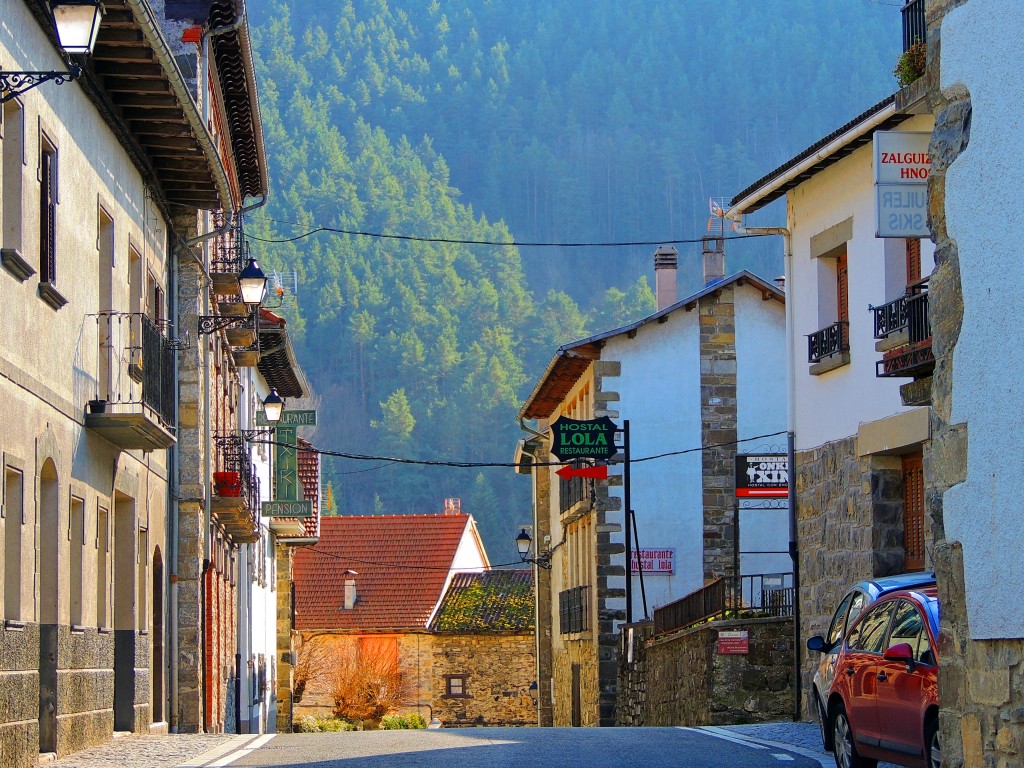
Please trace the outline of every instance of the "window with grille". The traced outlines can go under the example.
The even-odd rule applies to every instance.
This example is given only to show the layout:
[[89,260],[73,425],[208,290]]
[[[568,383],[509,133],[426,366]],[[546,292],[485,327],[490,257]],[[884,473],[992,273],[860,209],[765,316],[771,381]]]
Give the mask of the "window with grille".
[[903,514],[905,570],[910,571],[925,570],[925,511],[923,465],[922,454],[919,452],[902,457],[903,488]]

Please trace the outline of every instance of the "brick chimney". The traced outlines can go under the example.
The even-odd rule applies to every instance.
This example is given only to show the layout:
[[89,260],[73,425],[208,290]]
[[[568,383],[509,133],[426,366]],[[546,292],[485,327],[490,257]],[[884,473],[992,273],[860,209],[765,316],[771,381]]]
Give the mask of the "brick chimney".
[[678,252],[675,247],[668,245],[659,247],[654,256],[657,310],[661,310],[677,302],[677,280]]
[[347,569],[344,573],[345,578],[344,585],[344,610],[353,610],[357,601],[356,581],[355,578],[359,573]]
[[461,500],[458,498],[446,498],[444,512],[445,515],[456,515],[461,514]]
[[702,240],[703,260],[703,274],[705,286],[709,286],[725,277],[724,251],[724,238],[720,236],[704,236]]

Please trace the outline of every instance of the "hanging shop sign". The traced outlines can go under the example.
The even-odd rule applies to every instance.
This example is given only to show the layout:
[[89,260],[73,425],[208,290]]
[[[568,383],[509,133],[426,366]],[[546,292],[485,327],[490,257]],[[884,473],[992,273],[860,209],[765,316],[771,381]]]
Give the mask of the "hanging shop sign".
[[761,454],[755,455],[737,454],[735,460],[736,498],[786,498],[788,494],[789,473],[787,456],[783,454]]
[[631,564],[631,571],[635,574],[639,574],[641,565],[644,574],[674,574],[675,548],[664,548],[662,549],[642,549],[632,551]]
[[270,426],[285,427],[317,426],[317,412],[314,410],[286,410],[282,412],[281,419],[276,422],[269,422],[261,411],[257,411],[256,416],[256,424],[260,427],[266,427]]
[[551,426],[553,442],[551,452],[562,462],[583,458],[602,460],[610,459],[618,450],[614,443],[614,436],[618,429],[608,416],[604,416],[593,420],[578,420],[560,416]]
[[926,223],[928,206],[927,183],[931,168],[931,159],[928,149],[931,132],[876,131],[874,135],[874,164],[876,199],[876,236],[882,238],[918,238],[931,236]]
[[721,655],[728,655],[749,654],[749,631],[719,631],[717,639],[717,652]]
[[261,508],[263,516],[270,517],[306,518],[313,517],[312,502],[308,500],[296,500],[292,501],[277,500],[262,503]]

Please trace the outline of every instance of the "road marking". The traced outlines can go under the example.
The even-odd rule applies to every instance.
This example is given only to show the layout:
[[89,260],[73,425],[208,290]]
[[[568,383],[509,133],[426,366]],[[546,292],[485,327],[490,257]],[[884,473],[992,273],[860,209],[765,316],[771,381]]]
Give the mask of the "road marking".
[[274,738],[275,734],[265,734],[257,738],[245,746],[209,764],[207,768],[222,768],[260,748]]
[[243,734],[235,736],[226,742],[210,749],[195,757],[176,766],[176,768],[201,768],[208,765],[212,761],[225,754],[239,749],[257,737],[253,734]]
[[794,758],[790,755],[782,753],[772,753],[772,756],[778,760],[783,761],[794,761]]
[[741,735],[733,733],[723,728],[714,726],[702,726],[693,728],[685,727],[680,729],[706,734],[724,740],[752,748],[765,750],[769,748],[763,744],[752,741]]
[[[758,738],[736,733],[726,728],[715,726],[702,726],[691,728],[680,728],[682,729],[702,733],[738,744],[757,749],[783,749],[790,753],[797,754],[815,761],[823,768],[834,768],[835,763],[829,754],[827,759],[821,755],[828,753],[822,753],[789,744]],[[786,758],[772,753],[775,757],[785,760]]]

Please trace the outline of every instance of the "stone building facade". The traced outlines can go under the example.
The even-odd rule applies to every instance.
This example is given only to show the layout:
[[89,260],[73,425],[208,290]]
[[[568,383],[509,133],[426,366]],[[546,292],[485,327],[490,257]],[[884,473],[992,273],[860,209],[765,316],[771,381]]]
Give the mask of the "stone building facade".
[[[926,455],[927,501],[936,531],[936,570],[942,610],[940,620],[940,724],[944,766],[1018,766],[1024,756],[1024,629],[1017,598],[1021,560],[1018,554],[1024,531],[1018,512],[1020,481],[1016,463],[1002,461],[1020,452],[1019,418],[1020,397],[1004,372],[985,379],[986,367],[997,364],[1002,372],[1018,371],[1022,362],[1017,346],[993,357],[994,341],[1022,312],[1018,295],[1019,260],[1003,256],[1018,251],[1023,229],[1016,213],[992,234],[985,224],[988,206],[996,204],[1015,211],[1021,146],[1019,61],[1022,54],[1021,37],[1007,32],[1024,24],[1024,9],[1012,0],[930,0],[926,5],[928,55],[926,81],[936,124],[930,147],[933,165],[929,183],[929,223],[936,246],[936,264],[932,279],[931,319],[937,363],[930,396],[934,407],[932,444]],[[997,292],[1006,299],[991,300]]]

